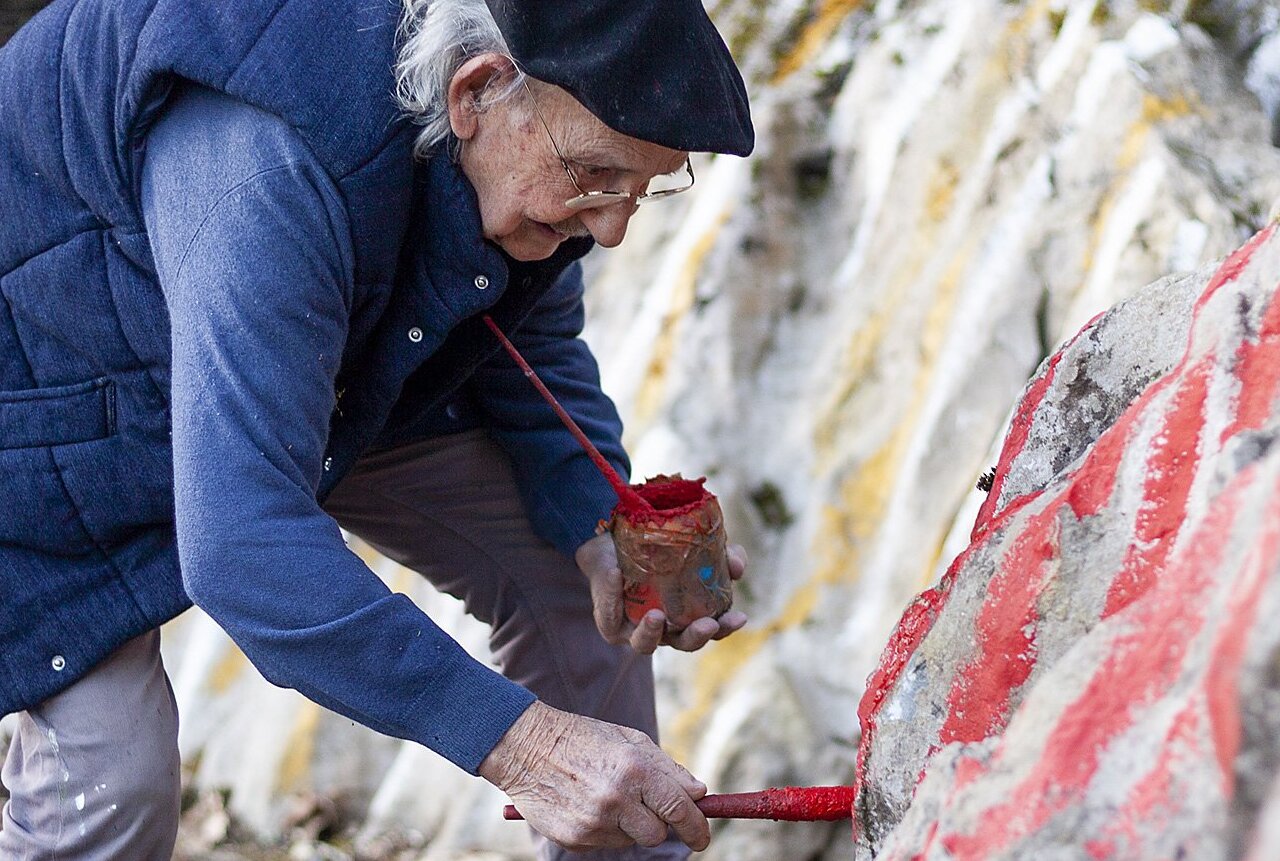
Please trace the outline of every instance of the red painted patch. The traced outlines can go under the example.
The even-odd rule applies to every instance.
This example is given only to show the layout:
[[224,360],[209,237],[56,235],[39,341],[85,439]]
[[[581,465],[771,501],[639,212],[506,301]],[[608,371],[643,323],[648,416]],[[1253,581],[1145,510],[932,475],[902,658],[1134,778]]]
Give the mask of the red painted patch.
[[[958,789],[975,780],[985,772],[985,766],[978,760],[971,757],[962,757],[955,762],[955,784]],[[925,772],[922,773],[917,780],[917,785],[923,779]]]
[[876,720],[883,701],[896,684],[909,659],[933,625],[941,608],[945,603],[948,590],[954,572],[967,556],[967,551],[956,559],[938,587],[926,591],[917,596],[904,612],[888,642],[876,669],[867,680],[866,689],[859,703],[858,712],[862,733],[857,757],[854,786],[860,790],[865,778],[865,768],[870,742],[875,736]]
[[877,668],[868,679],[865,692],[859,704],[858,713],[865,732],[886,695],[896,683],[907,662],[936,620],[937,614],[945,603],[946,591],[942,584],[917,596],[903,614],[888,643]]
[[1095,861],[1106,861],[1114,856],[1115,849],[1114,844],[1103,841],[1088,841],[1085,845],[1085,849]]
[[1095,515],[1109,502],[1114,491],[1117,471],[1132,429],[1132,421],[1123,421],[1107,429],[1094,444],[1089,454],[1073,478],[1067,494],[1067,502],[1078,519]]
[[1273,222],[1253,236],[1247,243],[1231,255],[1219,268],[1206,288],[1196,302],[1197,311],[1204,306],[1221,287],[1236,280],[1248,265],[1257,249],[1274,235],[1278,225]]
[[1263,318],[1256,341],[1243,343],[1237,352],[1234,371],[1241,388],[1237,399],[1236,420],[1221,434],[1221,443],[1238,433],[1259,428],[1268,417],[1280,391],[1280,296],[1274,295]]
[[1200,717],[1200,697],[1193,696],[1192,701],[1176,715],[1163,741],[1153,768],[1130,790],[1127,802],[1114,814],[1105,831],[1107,837],[1118,841],[1123,834],[1131,847],[1142,846],[1142,837],[1139,828],[1158,831],[1166,825],[1171,814],[1174,786],[1174,769],[1177,761],[1195,755],[1201,733]]
[[1219,637],[1214,647],[1207,680],[1207,698],[1212,735],[1226,793],[1229,798],[1234,788],[1234,762],[1240,745],[1241,725],[1239,710],[1238,680],[1244,657],[1248,632],[1253,628],[1262,588],[1280,563],[1280,486],[1273,493],[1260,539],[1253,549],[1243,581],[1236,584]]
[[1063,354],[1062,349],[1052,357],[1043,373],[1032,382],[1019,404],[1013,418],[996,467],[991,489],[979,511],[970,539],[975,541],[977,536],[990,522],[995,515],[1006,474],[1011,464],[1022,451],[1027,443],[1036,412],[1052,384]]
[[948,700],[947,717],[940,731],[939,744],[981,741],[1007,723],[1011,697],[1027,680],[1035,665],[1035,626],[1038,619],[1037,604],[1048,563],[1058,556],[1057,504],[1053,504],[1031,518],[988,584],[987,595],[975,624],[977,650],[971,660],[956,675]]
[[1143,502],[1136,518],[1133,541],[1128,550],[1123,568],[1111,586],[1103,614],[1105,618],[1119,611],[1148,590],[1166,560],[1186,516],[1186,506],[1199,459],[1198,446],[1204,422],[1204,410],[1213,359],[1206,358],[1187,370],[1181,377],[1161,427],[1151,445],[1146,462]]

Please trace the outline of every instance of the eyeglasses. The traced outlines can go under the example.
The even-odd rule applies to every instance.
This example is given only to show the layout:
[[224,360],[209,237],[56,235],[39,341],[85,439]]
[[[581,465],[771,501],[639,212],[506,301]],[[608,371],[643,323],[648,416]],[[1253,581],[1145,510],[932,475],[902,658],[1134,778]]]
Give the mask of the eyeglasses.
[[565,201],[564,206],[571,210],[577,211],[602,207],[628,200],[632,200],[638,204],[669,197],[689,190],[694,185],[695,179],[690,160],[687,155],[684,168],[688,175],[688,185],[643,192],[636,194],[624,191],[584,191],[574,175],[567,159],[563,156],[531,90],[526,82],[524,87],[534,106],[535,111],[568,178],[579,194]]

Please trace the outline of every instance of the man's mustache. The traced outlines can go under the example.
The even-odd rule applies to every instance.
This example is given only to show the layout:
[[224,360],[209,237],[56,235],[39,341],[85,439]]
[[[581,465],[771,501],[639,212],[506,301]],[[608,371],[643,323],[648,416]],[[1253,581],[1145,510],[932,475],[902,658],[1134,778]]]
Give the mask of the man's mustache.
[[583,238],[591,235],[589,230],[575,217],[549,225],[552,229],[568,238]]

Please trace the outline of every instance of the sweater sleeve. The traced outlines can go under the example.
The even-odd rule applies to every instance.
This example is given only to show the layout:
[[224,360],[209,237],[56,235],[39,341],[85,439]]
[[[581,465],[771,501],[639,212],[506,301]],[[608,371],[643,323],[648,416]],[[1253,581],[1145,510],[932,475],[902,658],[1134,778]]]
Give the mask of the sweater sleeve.
[[179,97],[149,134],[142,183],[145,219],[172,324],[172,427],[177,543],[185,586],[193,600],[224,628],[266,678],[383,733],[423,743],[472,773],[534,696],[474,660],[403,595],[394,594],[346,547],[338,527],[315,501],[353,291],[353,256],[344,200],[295,132],[275,117],[206,90],[192,90]]

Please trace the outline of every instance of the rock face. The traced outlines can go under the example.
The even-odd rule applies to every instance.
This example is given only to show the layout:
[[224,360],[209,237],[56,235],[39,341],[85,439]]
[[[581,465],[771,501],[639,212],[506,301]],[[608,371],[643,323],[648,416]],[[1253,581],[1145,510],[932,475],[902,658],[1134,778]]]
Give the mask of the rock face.
[[[696,655],[662,654],[658,664],[664,743],[716,792],[746,791],[773,785],[853,782],[859,744],[856,705],[902,610],[965,548],[983,496],[972,484],[995,460],[1011,405],[1044,358],[1094,316],[1153,281],[1226,254],[1264,226],[1280,190],[1280,156],[1272,146],[1268,79],[1276,3],[1064,0],[784,0],[718,0],[707,4],[741,60],[751,90],[760,146],[750,159],[696,157],[697,185],[689,194],[639,210],[625,244],[592,260],[588,333],[626,422],[638,479],[660,473],[710,476],[733,539],[746,544],[754,562],[736,600],[753,618],[746,630]],[[429,842],[432,861],[482,850],[526,858],[523,830],[498,819],[495,793],[415,748],[378,738],[265,683],[194,613],[169,630],[166,648],[184,716],[183,747],[199,787],[232,787],[231,811],[266,836],[284,831],[290,796],[339,796],[367,835],[410,829]],[[1062,434],[1043,422],[1029,432],[1026,452],[1064,446],[1052,458],[1005,463],[993,500],[1047,486],[1158,377],[1180,364],[1196,282],[1176,280],[1117,311],[1136,320],[1112,350],[1128,358],[1078,379],[1081,407],[1059,409]],[[907,810],[918,772],[894,771],[890,744],[921,761],[949,713],[922,716],[920,737],[883,728],[866,755],[861,853],[883,846]],[[709,861],[850,858],[847,826],[717,823]],[[466,643],[483,651],[485,634],[403,571],[369,560]],[[1078,631],[1094,628],[1110,587],[1100,582],[1079,588]],[[1002,713],[1011,713],[1034,674],[1069,636],[1056,626]],[[945,755],[981,764],[976,740],[975,717]],[[1280,808],[1280,787],[1268,783],[1253,803]],[[1054,378],[1063,386],[1084,360],[1063,360]],[[957,585],[947,608],[980,603]],[[1090,573],[1049,577],[1058,590]],[[1101,530],[1094,541],[1115,551],[1116,536]],[[918,795],[943,774],[936,764]]]
[[1019,404],[970,544],[935,587],[917,598],[898,625],[859,709],[863,729],[857,809],[859,859],[1167,858],[1240,859],[1275,838],[1274,789],[1280,769],[1280,534],[1280,241],[1272,225],[1217,268],[1158,284],[1096,320],[1043,365]]

